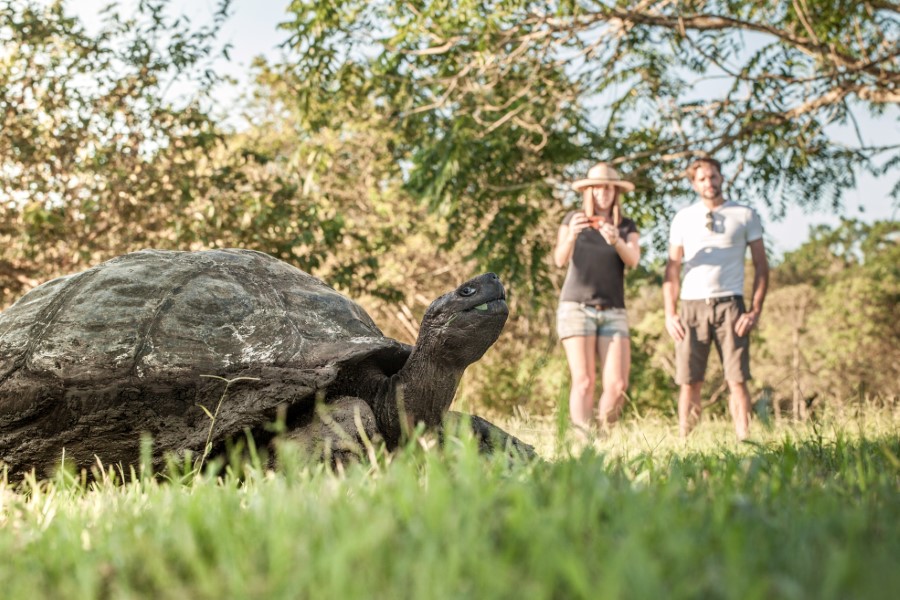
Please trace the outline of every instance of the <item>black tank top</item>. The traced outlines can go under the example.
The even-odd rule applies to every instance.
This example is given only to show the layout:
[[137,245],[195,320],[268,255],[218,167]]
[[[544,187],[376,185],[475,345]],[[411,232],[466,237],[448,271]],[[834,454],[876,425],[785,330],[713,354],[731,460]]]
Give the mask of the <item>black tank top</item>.
[[[610,246],[599,232],[592,228],[585,228],[576,239],[568,270],[560,296],[560,300],[602,305],[615,308],[625,308],[624,295],[624,263],[613,246]],[[627,242],[628,234],[638,231],[633,220],[623,217],[619,225],[619,236]],[[577,212],[571,211],[565,217],[562,223],[567,226]]]

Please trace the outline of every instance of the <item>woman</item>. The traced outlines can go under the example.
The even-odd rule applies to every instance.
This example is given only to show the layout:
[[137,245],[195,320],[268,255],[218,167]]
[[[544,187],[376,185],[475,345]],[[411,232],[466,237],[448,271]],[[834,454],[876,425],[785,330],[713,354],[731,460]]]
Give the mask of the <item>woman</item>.
[[557,317],[557,330],[565,350],[572,379],[569,402],[571,422],[582,435],[592,430],[595,380],[598,362],[602,373],[602,394],[599,400],[597,419],[601,427],[611,426],[618,418],[624,403],[624,393],[627,388],[631,358],[629,330],[624,300],[624,268],[638,265],[640,257],[639,234],[633,220],[621,216],[619,194],[634,189],[634,185],[622,179],[613,167],[605,163],[598,163],[589,170],[586,178],[573,183],[572,188],[583,193],[583,210],[568,212],[560,226],[553,259],[558,267],[569,265],[561,293]]

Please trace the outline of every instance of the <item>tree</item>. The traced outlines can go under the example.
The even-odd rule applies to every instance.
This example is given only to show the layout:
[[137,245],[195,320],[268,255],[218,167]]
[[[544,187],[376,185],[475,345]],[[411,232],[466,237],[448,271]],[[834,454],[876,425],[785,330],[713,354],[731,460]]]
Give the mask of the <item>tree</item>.
[[[218,49],[214,40],[231,7],[228,0],[219,3],[211,25],[194,29],[186,20],[172,17],[166,0],[144,0],[135,16],[125,19],[109,6],[99,33],[91,34],[57,2],[47,7],[34,2],[0,0],[0,307],[40,281],[94,265],[113,256],[148,247],[179,250],[237,246],[265,251],[309,271],[317,271],[346,289],[366,287],[372,280],[385,243],[397,234],[387,228],[360,228],[346,209],[357,201],[343,179],[326,179],[342,172],[334,166],[359,160],[321,152],[336,144],[324,134],[292,163],[272,146],[279,138],[228,134],[210,113],[222,81],[213,68],[213,61],[228,48]],[[315,174],[325,174],[325,181],[314,181]],[[334,249],[350,246],[344,254]]]
[[897,396],[896,366],[900,360],[896,341],[900,336],[896,313],[900,300],[900,226],[892,222],[879,222],[869,225],[847,219],[838,227],[819,226],[811,232],[810,240],[795,251],[787,254],[773,272],[773,292],[767,300],[764,318],[760,332],[761,353],[755,354],[757,379],[774,390],[777,397],[790,398],[795,417],[803,417],[806,411],[805,400],[816,397],[818,405],[828,402],[843,404],[854,398],[869,397],[888,400]]
[[[285,26],[300,60],[293,61],[298,80],[306,83],[296,94],[302,109],[321,114],[316,106],[342,104],[339,98],[364,95],[376,110],[371,116],[391,124],[403,136],[393,149],[394,158],[408,166],[400,175],[406,191],[446,217],[450,227],[447,247],[475,235],[474,258],[537,291],[546,284],[548,241],[535,233],[548,218],[559,218],[559,199],[572,199],[566,183],[584,171],[589,160],[613,159],[639,184],[627,208],[643,226],[660,226],[675,199],[689,191],[680,173],[688,160],[711,153],[730,166],[732,196],[757,199],[779,211],[792,201],[810,208],[840,205],[841,192],[854,184],[858,167],[877,173],[900,161],[899,146],[873,147],[862,139],[852,148],[833,140],[830,126],[854,123],[860,109],[888,118],[896,116],[898,74],[898,7],[894,2],[853,0],[753,2],[745,0],[687,0],[671,2],[572,0],[549,2],[506,0],[483,2],[337,0],[326,5],[308,0],[294,0],[290,5],[291,20]],[[657,227],[657,246],[665,245],[662,227]]]
[[[777,288],[768,296],[766,306],[767,319],[762,328],[764,335],[763,339],[769,341],[756,356],[761,364],[758,370],[768,386],[776,395],[772,402],[776,418],[781,416],[781,398],[790,398],[791,415],[798,420],[805,420],[808,415],[807,399],[815,396],[820,390],[817,373],[811,369],[810,354],[814,352],[809,329],[809,317],[816,307],[816,289],[808,283],[797,283]],[[789,371],[785,372],[785,365],[790,365]]]
[[[4,301],[15,295],[21,287],[126,250],[152,245],[170,248],[178,234],[174,221],[185,212],[195,194],[203,192],[197,174],[221,138],[217,128],[202,108],[202,101],[219,79],[204,67],[214,54],[211,41],[227,13],[228,1],[222,4],[212,26],[191,30],[182,21],[171,22],[162,14],[163,1],[144,1],[136,18],[124,20],[110,7],[101,33],[89,36],[77,20],[67,16],[60,1],[45,7],[34,2],[2,0],[0,6],[0,208],[3,218],[0,228],[0,263]],[[189,76],[196,84],[195,97],[180,101],[167,98],[167,90]]]

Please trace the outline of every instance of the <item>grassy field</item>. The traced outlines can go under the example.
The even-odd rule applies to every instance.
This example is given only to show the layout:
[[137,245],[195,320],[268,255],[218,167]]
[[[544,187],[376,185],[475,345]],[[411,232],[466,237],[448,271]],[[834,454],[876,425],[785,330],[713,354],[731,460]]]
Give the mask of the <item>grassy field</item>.
[[670,420],[629,418],[606,439],[587,447],[570,445],[552,422],[513,421],[504,424],[538,446],[546,462],[527,464],[478,457],[471,440],[453,439],[442,452],[424,439],[391,457],[336,473],[289,458],[275,472],[238,464],[202,478],[170,474],[168,480],[109,476],[89,486],[65,475],[48,482],[0,483],[0,595],[4,598],[664,598],[894,598],[900,586],[900,443],[897,412],[882,411],[851,419],[827,419],[815,425],[766,427],[755,422],[754,443],[736,444],[727,422],[705,421],[686,444],[678,440]]

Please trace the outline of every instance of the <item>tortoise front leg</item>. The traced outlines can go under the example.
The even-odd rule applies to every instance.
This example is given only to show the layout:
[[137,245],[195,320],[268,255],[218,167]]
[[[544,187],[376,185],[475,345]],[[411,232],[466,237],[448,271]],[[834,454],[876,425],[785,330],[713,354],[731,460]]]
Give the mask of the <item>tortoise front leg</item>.
[[310,457],[335,463],[340,462],[345,464],[357,462],[367,455],[372,447],[381,440],[375,421],[375,417],[367,403],[357,397],[342,397],[326,403],[317,402],[312,420],[304,426],[285,432],[283,438],[298,444]]

